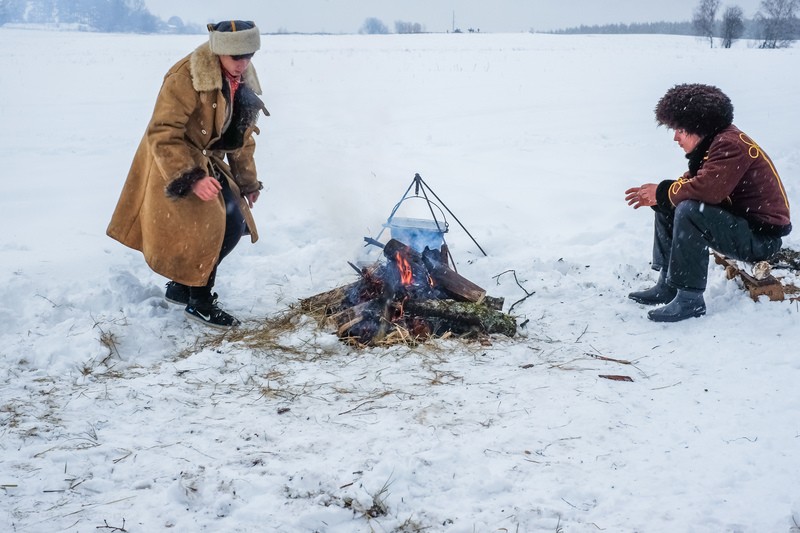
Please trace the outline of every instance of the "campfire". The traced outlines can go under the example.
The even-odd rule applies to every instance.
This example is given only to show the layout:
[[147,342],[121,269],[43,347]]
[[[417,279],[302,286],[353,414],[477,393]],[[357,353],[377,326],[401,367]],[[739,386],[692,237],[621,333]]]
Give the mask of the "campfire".
[[[392,238],[384,244],[373,238],[364,238],[368,244],[382,249],[382,259],[360,268],[350,263],[360,276],[357,281],[301,301],[301,310],[324,316],[335,328],[339,337],[348,342],[361,345],[391,344],[396,342],[417,343],[432,337],[464,336],[484,337],[494,333],[512,336],[516,333],[516,320],[502,311],[503,299],[488,296],[484,289],[459,274],[451,264],[449,250],[443,238],[448,224],[435,218],[431,221],[394,217],[398,207],[406,198],[405,194],[383,226],[392,229]],[[425,185],[417,173],[415,180],[418,192]]]
[[360,279],[353,283],[301,301],[302,308],[307,311],[323,312],[334,325],[339,338],[358,344],[369,345],[397,342],[420,342],[432,337],[446,337],[452,335],[476,337],[496,333],[512,336],[516,333],[516,320],[501,311],[504,300],[488,296],[485,290],[454,271],[445,260],[446,250],[432,250],[426,247],[422,253],[393,238],[382,248],[385,261],[360,270]]

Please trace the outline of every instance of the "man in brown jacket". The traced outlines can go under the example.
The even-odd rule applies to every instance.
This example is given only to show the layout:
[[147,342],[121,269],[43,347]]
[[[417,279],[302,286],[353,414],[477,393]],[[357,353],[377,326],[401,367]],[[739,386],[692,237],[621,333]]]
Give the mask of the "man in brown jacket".
[[703,296],[706,286],[710,248],[737,260],[754,262],[768,259],[780,249],[783,237],[791,231],[789,203],[783,185],[772,161],[758,144],[732,124],[733,107],[728,97],[717,87],[699,84],[685,84],[672,87],[658,102],[655,111],[657,123],[674,130],[674,139],[686,153],[689,169],[680,178],[628,189],[625,193],[627,203],[635,208],[650,206],[655,212],[655,232],[652,268],[660,272],[658,283],[649,289],[630,293],[629,298],[646,305],[666,305],[648,312],[648,319],[659,322],[674,322],[705,314],[706,308]]
[[209,40],[173,66],[165,76],[149,124],[135,155],[120,197],[106,233],[125,245],[142,252],[147,263],[154,271],[170,279],[165,297],[169,302],[184,305],[187,316],[212,326],[224,328],[236,325],[240,322],[217,305],[216,294],[212,292],[219,263],[237,244],[242,235],[250,233],[252,242],[257,241],[257,232],[250,209],[258,198],[262,185],[257,178],[254,160],[256,121],[261,112],[268,114],[260,98],[261,88],[250,59],[260,47],[260,32],[253,22],[234,20],[208,25]]

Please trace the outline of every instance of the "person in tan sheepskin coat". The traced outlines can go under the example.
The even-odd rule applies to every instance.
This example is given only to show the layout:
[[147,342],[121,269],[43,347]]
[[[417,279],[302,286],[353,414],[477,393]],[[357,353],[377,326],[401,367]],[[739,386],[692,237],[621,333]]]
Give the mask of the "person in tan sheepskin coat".
[[246,233],[254,243],[258,236],[251,210],[263,187],[257,176],[254,160],[256,122],[261,113],[269,114],[260,98],[261,88],[251,59],[260,46],[260,33],[254,22],[234,20],[209,25],[209,40],[171,67],[164,78],[151,119],[137,150],[107,231],[108,235],[129,247],[142,252],[146,262],[155,272],[169,279],[165,296],[169,302],[184,305],[187,316],[212,326],[224,328],[237,325],[240,321],[218,307],[213,288],[219,263]]

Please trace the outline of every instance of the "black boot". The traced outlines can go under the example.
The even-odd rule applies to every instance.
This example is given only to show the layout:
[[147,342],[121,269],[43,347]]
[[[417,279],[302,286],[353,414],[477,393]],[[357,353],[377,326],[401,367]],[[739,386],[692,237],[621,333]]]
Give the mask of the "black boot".
[[677,293],[676,289],[667,284],[666,279],[666,269],[661,269],[658,281],[654,287],[641,291],[632,292],[627,296],[638,303],[646,305],[653,305],[666,304],[672,301],[675,297]]
[[668,305],[652,310],[648,312],[648,318],[653,321],[658,322],[676,322],[695,317],[705,315],[706,309],[702,291],[686,290],[678,290],[676,296]]
[[217,306],[217,294],[206,291],[199,291],[195,288],[191,288],[189,300],[185,310],[187,317],[213,327],[224,329],[240,325],[240,321]]

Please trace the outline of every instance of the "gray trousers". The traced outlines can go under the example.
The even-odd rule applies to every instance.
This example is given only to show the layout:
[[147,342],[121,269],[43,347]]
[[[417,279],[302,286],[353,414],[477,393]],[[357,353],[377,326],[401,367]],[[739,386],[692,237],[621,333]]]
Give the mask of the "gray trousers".
[[782,242],[780,237],[761,234],[752,231],[746,219],[737,216],[719,207],[692,200],[680,202],[670,215],[657,210],[655,216],[653,257],[652,268],[658,272],[666,268],[667,282],[674,288],[704,291],[706,287],[710,248],[730,258],[748,262],[755,262],[768,259],[780,249]]

